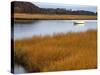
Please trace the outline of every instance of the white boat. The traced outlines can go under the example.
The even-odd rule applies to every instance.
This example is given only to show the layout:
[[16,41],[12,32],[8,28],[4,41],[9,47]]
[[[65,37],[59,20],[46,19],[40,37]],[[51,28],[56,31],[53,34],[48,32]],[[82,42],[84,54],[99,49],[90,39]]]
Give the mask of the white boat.
[[85,21],[78,20],[73,22],[75,26],[84,26],[85,25]]

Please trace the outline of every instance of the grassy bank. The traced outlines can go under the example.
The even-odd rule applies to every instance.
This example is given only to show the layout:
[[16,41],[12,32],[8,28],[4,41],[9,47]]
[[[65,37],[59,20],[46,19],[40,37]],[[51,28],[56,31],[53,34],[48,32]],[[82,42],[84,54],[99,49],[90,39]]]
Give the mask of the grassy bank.
[[52,14],[54,15],[46,14],[32,14],[18,13],[14,13],[14,17],[15,21],[18,20],[35,20],[33,19],[42,20],[40,19],[45,20],[50,20],[48,19],[57,20],[62,20],[60,19],[65,20],[96,20],[97,18],[96,14],[95,16],[91,15],[62,15]]
[[97,31],[95,30],[89,30],[85,32],[74,33],[64,34],[59,34],[52,36],[44,36],[46,37],[39,36],[35,36],[29,39],[17,40],[15,42],[14,48],[15,58],[15,62],[22,65],[30,72],[42,72],[55,71],[70,70],[83,69],[87,69],[91,68],[92,69],[97,67],[97,35]]

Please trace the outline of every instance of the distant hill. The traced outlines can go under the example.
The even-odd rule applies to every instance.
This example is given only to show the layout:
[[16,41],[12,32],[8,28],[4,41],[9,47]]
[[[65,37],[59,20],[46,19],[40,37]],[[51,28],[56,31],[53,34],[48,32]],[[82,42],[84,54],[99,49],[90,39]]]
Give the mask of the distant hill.
[[30,2],[18,1],[15,1],[11,2],[11,4],[15,13],[35,13],[39,12],[39,7],[35,5]]
[[12,11],[14,11],[14,13],[26,13],[39,14],[60,14],[73,15],[97,15],[97,11],[96,13],[90,11],[80,10],[73,11],[70,9],[71,10],[67,10],[64,8],[40,8],[34,4],[30,2],[18,1],[14,1],[12,2],[11,3]]

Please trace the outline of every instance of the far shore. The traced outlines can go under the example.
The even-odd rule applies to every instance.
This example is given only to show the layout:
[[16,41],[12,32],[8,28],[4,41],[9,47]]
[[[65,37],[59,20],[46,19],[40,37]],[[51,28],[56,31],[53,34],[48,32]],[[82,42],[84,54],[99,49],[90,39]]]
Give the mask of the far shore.
[[97,18],[97,16],[95,15],[68,15],[62,14],[64,15],[60,14],[62,15],[58,14],[33,14],[19,13],[14,13],[14,18],[13,16],[15,22],[16,21],[23,21],[28,20],[26,21],[31,20],[96,20]]

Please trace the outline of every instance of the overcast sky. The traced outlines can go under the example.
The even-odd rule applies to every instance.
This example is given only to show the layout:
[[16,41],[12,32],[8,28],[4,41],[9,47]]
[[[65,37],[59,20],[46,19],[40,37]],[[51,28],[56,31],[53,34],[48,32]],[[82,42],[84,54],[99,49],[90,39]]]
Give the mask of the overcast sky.
[[33,2],[33,3],[41,8],[63,8],[75,10],[83,10],[95,12],[97,11],[97,7],[95,6],[90,6],[80,5],[76,5],[62,4],[58,3],[54,4],[55,3],[49,3],[37,2]]

